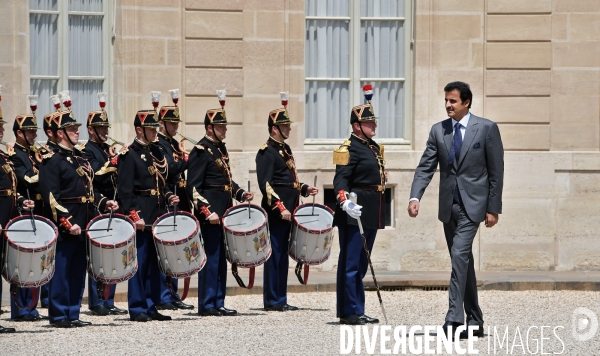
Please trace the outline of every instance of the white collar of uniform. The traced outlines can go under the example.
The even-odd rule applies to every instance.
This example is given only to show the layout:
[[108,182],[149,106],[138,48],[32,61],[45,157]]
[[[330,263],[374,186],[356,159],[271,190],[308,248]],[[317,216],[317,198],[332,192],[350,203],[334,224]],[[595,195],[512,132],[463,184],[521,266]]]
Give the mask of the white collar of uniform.
[[[466,128],[467,128],[469,120],[470,120],[470,112],[466,112],[468,113],[459,121],[462,126]],[[457,122],[453,117],[452,119],[452,124],[453,128],[454,128]]]

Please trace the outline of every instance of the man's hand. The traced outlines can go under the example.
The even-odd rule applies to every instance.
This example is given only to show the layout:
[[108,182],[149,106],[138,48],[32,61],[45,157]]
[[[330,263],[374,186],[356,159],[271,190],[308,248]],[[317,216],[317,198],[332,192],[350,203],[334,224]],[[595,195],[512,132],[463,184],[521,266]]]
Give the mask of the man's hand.
[[220,218],[217,213],[212,213],[208,219],[210,224],[220,224]]
[[291,221],[291,215],[290,211],[286,209],[287,210],[285,210],[281,212],[281,216],[283,220]]
[[179,197],[175,195],[171,195],[169,199],[169,204],[172,205],[178,204],[180,201]]
[[145,222],[144,219],[140,219],[134,223],[135,226],[137,230],[144,230],[145,226]]
[[72,235],[80,235],[81,233],[81,229],[78,224],[73,224],[69,231],[69,233]]
[[360,217],[362,213],[361,209],[362,207],[361,205],[355,204],[349,200],[346,200],[342,205],[342,210],[346,212],[349,216],[355,219],[361,218]]
[[248,202],[253,200],[254,194],[251,192],[248,191],[244,193],[243,196],[244,201],[248,201]]
[[499,215],[495,213],[491,213],[487,212],[486,215],[485,222],[485,226],[488,228],[490,228],[497,224],[499,219]]
[[35,205],[35,202],[32,200],[24,200],[22,205],[24,210],[28,211],[34,209]]
[[408,212],[409,216],[413,218],[417,217],[417,216],[419,212],[419,205],[420,207],[419,201],[415,200],[411,201],[410,200],[408,207]]
[[119,208],[119,206],[117,202],[113,200],[110,200],[106,202],[106,210],[118,210]]
[[318,188],[314,187],[308,187],[307,190],[307,194],[308,192],[309,196],[313,196],[317,194],[318,194]]

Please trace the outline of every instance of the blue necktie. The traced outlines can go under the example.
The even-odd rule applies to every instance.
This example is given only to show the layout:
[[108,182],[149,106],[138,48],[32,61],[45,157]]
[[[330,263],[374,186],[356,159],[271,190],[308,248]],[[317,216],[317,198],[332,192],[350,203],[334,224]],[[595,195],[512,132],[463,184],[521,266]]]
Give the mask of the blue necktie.
[[450,152],[448,159],[448,165],[451,166],[455,161],[458,162],[458,161],[462,147],[462,137],[460,129],[462,125],[461,124],[457,122],[454,126],[455,127],[452,144]]
[[[458,163],[459,158],[462,147],[462,137],[460,129],[462,124],[456,122],[454,133],[452,145],[449,157],[448,158],[448,164],[451,166],[454,162]],[[458,204],[462,205],[462,198],[461,198],[458,185],[456,185],[453,198],[454,202]]]

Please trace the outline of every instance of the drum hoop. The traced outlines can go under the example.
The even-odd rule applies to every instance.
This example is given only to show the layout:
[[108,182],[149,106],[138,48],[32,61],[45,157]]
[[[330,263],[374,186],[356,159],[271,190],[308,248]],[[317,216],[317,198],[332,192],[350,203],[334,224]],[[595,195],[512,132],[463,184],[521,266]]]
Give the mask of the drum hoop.
[[54,236],[50,242],[46,246],[31,248],[33,247],[26,247],[19,245],[11,240],[11,239],[8,235],[6,230],[9,230],[10,226],[15,222],[22,220],[27,220],[31,219],[31,216],[21,215],[23,216],[18,216],[10,220],[6,225],[5,229],[3,230],[4,234],[9,246],[17,249],[22,252],[42,252],[47,250],[53,245],[55,245],[58,237],[58,230],[55,224],[50,220],[42,216],[37,215],[33,215],[36,220],[45,222],[49,224],[53,228],[54,232]]
[[2,274],[7,282],[18,285],[19,287],[24,288],[35,288],[44,285],[50,281],[54,275],[55,271],[55,268],[53,263],[52,266],[50,273],[43,279],[39,281],[33,282],[26,282],[14,280],[13,278],[8,277],[7,271],[3,271]]
[[[113,213],[113,218],[117,217],[130,223],[133,230],[132,235],[125,240],[119,242],[114,244],[102,243],[97,241],[89,235],[89,232],[86,232],[86,235],[91,244],[97,247],[105,248],[110,249],[115,248],[119,248],[125,246],[136,236],[135,227],[133,221],[128,217],[122,214],[117,213]],[[91,225],[102,218],[110,217],[110,214],[102,214],[95,217],[88,223],[86,228],[89,229]]]
[[177,215],[185,215],[192,218],[196,222],[196,226],[194,230],[191,234],[184,238],[179,240],[172,241],[168,241],[168,242],[157,237],[154,231],[157,224],[159,222],[170,216],[173,216],[173,212],[169,212],[162,215],[158,217],[152,226],[152,233],[154,241],[159,243],[165,246],[174,246],[183,244],[189,241],[194,238],[194,237],[198,232],[200,227],[197,218],[190,213],[185,211],[180,211]]
[[297,256],[291,251],[289,251],[289,256],[294,260],[297,262],[301,262],[305,264],[312,265],[319,265],[327,261],[330,256],[331,252],[331,248],[329,248],[328,251],[327,255],[322,258],[319,260],[311,260],[303,259]]
[[[233,230],[226,225],[223,218],[223,226],[225,230],[231,232],[235,236],[245,236],[250,235],[256,233],[261,230],[266,226],[267,222],[266,211],[262,207],[252,204],[250,206],[262,212],[265,219],[262,224],[258,227],[252,230],[242,230],[244,231]],[[240,204],[227,209],[223,216],[226,217],[231,210],[243,208],[247,208],[247,204]]]
[[270,257],[272,252],[272,248],[270,244],[269,246],[269,250],[266,256],[257,261],[247,263],[233,262],[229,255],[229,252],[226,256],[227,260],[231,263],[235,263],[237,266],[245,268],[250,268],[259,266],[265,263]]
[[[98,281],[99,280],[102,282],[106,284],[114,284],[126,281],[133,277],[133,275],[137,272],[138,268],[138,264],[136,263],[134,268],[127,274],[124,276],[116,278],[109,278],[101,277],[92,272],[91,272],[88,267],[88,273],[92,276],[94,280]],[[136,261],[137,263],[137,258]]]
[[159,263],[159,267],[162,273],[166,275],[171,277],[182,278],[191,276],[199,272],[205,265],[207,261],[207,258],[205,254],[204,257],[199,265],[192,270],[191,270],[187,272],[178,273],[168,272],[164,271],[161,263]]
[[[294,211],[294,223],[300,230],[313,234],[320,234],[330,232],[333,228],[333,226],[324,229],[316,230],[310,229],[305,227],[301,224],[298,221],[295,215],[300,208],[307,206],[311,206],[314,204],[310,203],[304,203],[306,204],[299,205]],[[334,213],[333,210],[327,206],[321,204],[315,203],[314,206],[317,207],[324,209],[329,212],[333,217]]]

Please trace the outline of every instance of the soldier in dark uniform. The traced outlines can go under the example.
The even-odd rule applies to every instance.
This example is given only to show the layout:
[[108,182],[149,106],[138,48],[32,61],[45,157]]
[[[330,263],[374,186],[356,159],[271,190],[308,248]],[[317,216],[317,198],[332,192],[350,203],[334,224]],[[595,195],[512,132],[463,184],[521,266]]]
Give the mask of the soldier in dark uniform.
[[223,307],[226,290],[227,268],[223,230],[221,220],[226,210],[232,206],[232,197],[240,202],[252,200],[254,194],[246,191],[233,181],[230,169],[228,152],[224,142],[227,130],[227,120],[224,108],[207,110],[204,122],[206,134],[191,151],[188,163],[188,195],[192,196],[195,209],[195,215],[200,221],[207,261],[203,269],[199,272],[198,293],[199,315],[204,316],[225,316],[236,315],[237,311]]
[[[14,173],[14,166],[7,153],[1,150],[0,151],[0,231],[8,222],[12,216],[16,215],[16,207],[19,205],[28,210],[34,207],[33,201],[25,200],[25,197],[19,195],[17,191],[17,179]],[[5,130],[3,126],[5,122],[3,119],[1,107],[0,109],[0,141],[3,139]],[[15,328],[7,328],[0,326],[0,333],[15,333]],[[0,243],[0,255],[2,255],[5,243]],[[0,280],[0,295],[2,292],[2,284]],[[14,152],[10,147],[9,153]]]
[[59,229],[59,234],[56,250],[54,277],[50,281],[49,315],[51,325],[62,328],[88,326],[92,323],[79,320],[81,304],[85,284],[86,266],[86,240],[83,231],[91,219],[97,215],[99,211],[104,212],[108,209],[118,209],[118,204],[110,198],[102,196],[93,185],[94,172],[86,159],[80,156],[75,148],[79,138],[79,128],[81,124],[76,122],[70,110],[66,110],[54,116],[55,124],[52,135],[57,139],[58,149],[44,155],[39,175],[40,187],[46,209]]
[[138,271],[128,282],[128,299],[130,320],[141,322],[155,320],[171,320],[171,316],[160,314],[155,307],[160,302],[161,288],[161,272],[158,265],[157,253],[153,239],[151,228],[157,217],[166,212],[166,201],[171,205],[179,203],[179,198],[170,191],[166,185],[166,180],[168,173],[168,163],[161,147],[153,143],[157,137],[157,129],[159,125],[157,114],[154,110],[142,110],[137,112],[134,121],[136,137],[126,152],[122,152],[118,158],[118,193],[124,210],[134,222],[137,230],[136,239],[138,266]]
[[[39,167],[40,161],[33,150],[38,129],[35,114],[26,114],[17,116],[13,125],[13,131],[16,138],[15,146],[12,154],[10,158],[14,166],[14,170],[18,181],[17,190],[20,195],[30,198],[35,201],[35,205],[34,214],[42,216],[43,212],[43,201],[40,193],[38,180]],[[11,318],[16,321],[34,321],[48,319],[47,317],[40,315],[35,307],[33,308],[20,309],[11,294]],[[27,288],[20,288],[17,293],[19,299],[18,303],[21,307],[30,305],[32,296],[32,290]],[[42,287],[47,290],[47,283]]]
[[289,262],[288,255],[289,236],[291,229],[292,212],[299,204],[300,195],[305,197],[318,194],[318,189],[299,182],[291,148],[284,141],[289,138],[291,123],[286,107],[270,111],[268,119],[268,128],[270,136],[266,143],[259,150],[256,157],[256,164],[258,183],[263,196],[261,205],[268,213],[268,218],[272,251],[270,258],[265,262],[264,269],[263,299],[265,311],[282,311],[297,310],[298,308],[287,303],[287,282]]
[[[177,187],[177,195],[181,198],[177,208],[181,211],[191,212],[191,205],[186,190],[186,186],[185,171],[187,168],[188,155],[180,146],[178,141],[174,137],[178,129],[180,118],[178,106],[164,106],[160,108],[159,115],[161,126],[158,135],[158,140],[157,144],[161,146],[165,154],[169,167],[167,179],[167,183],[171,191],[175,191],[175,184]],[[182,309],[193,309],[193,305],[186,304],[179,300],[179,296],[173,296],[166,284],[166,276],[164,276],[164,283],[162,283],[162,288],[160,305],[156,307],[160,310],[165,309],[169,310]],[[176,291],[178,286],[176,278],[171,278],[172,290]]]
[[[340,249],[337,276],[337,314],[341,324],[360,325],[366,323],[379,323],[378,319],[372,318],[364,314],[365,294],[362,280],[367,272],[368,264],[366,253],[356,218],[361,218],[369,253],[372,249],[377,231],[384,228],[384,198],[386,178],[383,156],[383,147],[372,140],[376,132],[377,123],[371,103],[352,108],[350,122],[352,126],[352,135],[334,153],[334,161],[336,168],[334,179],[334,190],[337,196],[337,205],[334,220],[334,226],[338,226],[339,231]],[[350,192],[357,193],[357,204],[353,204],[347,197]]]
[[[93,182],[94,186],[102,195],[111,199],[119,200],[115,193],[117,185],[117,167],[111,164],[110,160],[116,157],[116,154],[107,143],[110,125],[105,109],[89,112],[87,122],[87,128],[89,139],[82,154],[87,160],[95,173]],[[88,307],[91,311],[91,315],[105,316],[110,314],[114,315],[127,314],[127,311],[116,307],[114,304],[114,297],[116,288],[116,284],[110,284],[103,286],[110,289],[108,300],[102,300],[98,297],[96,281],[88,273]],[[114,212],[123,214],[122,208]]]

